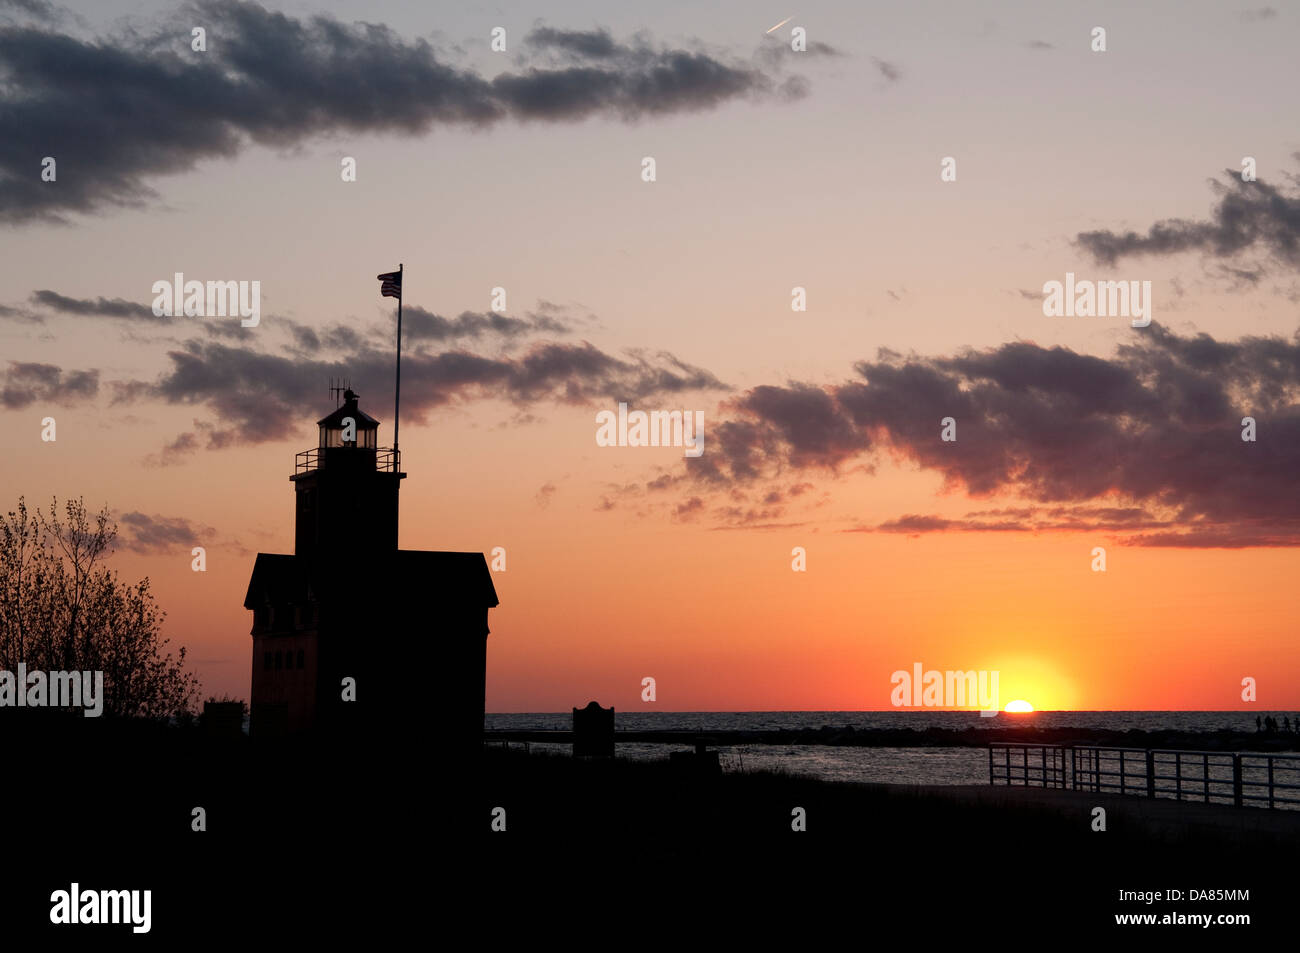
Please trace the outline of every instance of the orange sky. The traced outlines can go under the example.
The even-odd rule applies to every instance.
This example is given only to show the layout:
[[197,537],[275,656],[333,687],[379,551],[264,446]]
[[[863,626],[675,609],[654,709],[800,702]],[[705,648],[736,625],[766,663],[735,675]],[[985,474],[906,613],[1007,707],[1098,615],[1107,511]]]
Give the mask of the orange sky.
[[[492,288],[508,289],[506,315],[530,324],[528,332],[409,339],[403,385],[401,543],[405,548],[508,552],[488,646],[488,711],[562,711],[590,700],[638,711],[642,677],[655,677],[660,710],[886,709],[896,669],[999,670],[1001,703],[1024,697],[1040,709],[1300,709],[1298,543],[1221,548],[1141,546],[1117,530],[893,533],[878,528],[907,515],[961,520],[999,507],[1145,507],[1251,511],[1230,529],[1295,521],[1294,471],[1285,473],[1300,381],[1252,393],[1245,370],[1226,410],[1192,389],[1186,412],[1155,386],[1150,439],[1124,445],[1125,480],[1038,498],[1014,480],[985,494],[944,478],[924,444],[905,435],[908,401],[889,423],[894,437],[820,465],[783,446],[756,480],[688,480],[680,450],[595,446],[595,412],[613,407],[638,366],[669,375],[699,369],[726,386],[660,388],[633,407],[704,411],[706,462],[724,458],[720,424],[758,419],[743,407],[759,387],[837,389],[886,349],[919,366],[1018,344],[1091,356],[1126,369],[1123,348],[1155,347],[1136,379],[1164,366],[1155,331],[1225,343],[1257,338],[1296,348],[1295,263],[1265,243],[1226,257],[1204,247],[1100,260],[1077,240],[1082,233],[1140,234],[1163,219],[1213,220],[1217,194],[1205,184],[1254,154],[1263,180],[1285,189],[1300,143],[1286,123],[1294,81],[1294,16],[1260,27],[1198,3],[1175,18],[1101,3],[1117,41],[1103,58],[1079,46],[1079,30],[1032,4],[1011,4],[1001,22],[946,6],[875,11],[828,2],[806,13],[812,36],[836,49],[781,62],[763,30],[781,17],[733,4],[645,13],[560,7],[548,14],[569,31],[607,27],[619,43],[645,28],[663,49],[703,42],[723,63],[773,79],[752,94],[628,117],[616,109],[562,120],[512,115],[478,129],[440,123],[418,130],[333,127],[199,156],[173,173],[138,172],[157,194],[134,207],[107,206],[2,224],[0,291],[0,481],[6,506],[77,496],[172,527],[170,542],[121,548],[114,561],[125,577],[150,576],[172,639],[186,645],[208,693],[248,695],[251,637],[243,598],[255,552],[291,552],[293,454],[315,444],[315,421],[331,410],[327,373],[346,373],[390,443],[392,311],[373,276],[406,263],[406,306],[447,318],[488,312]],[[508,10],[509,56],[485,52],[486,14],[467,7],[435,22],[405,5],[340,5],[339,19],[380,18],[403,43],[441,29],[442,61],[485,77],[552,68],[527,11]],[[263,324],[242,334],[206,318],[164,323],[106,312],[99,298],[148,306],[152,282],[180,271],[197,278],[262,281]],[[1045,318],[1034,294],[1064,274],[1152,281],[1157,315],[1145,337],[1122,320]],[[1158,438],[1181,425],[1229,445],[1185,468],[1170,462],[1140,501],[1141,465],[1175,458]],[[578,369],[530,392],[527,360],[551,344],[576,366],[593,354],[623,363],[608,379]],[[98,372],[93,395],[41,390],[27,364]],[[511,386],[448,384],[465,355],[509,369]],[[264,433],[234,409],[248,401],[283,402],[291,428]],[[1068,484],[1061,449],[1036,430],[1025,459]],[[1232,443],[1244,407],[1262,418],[1258,450]],[[310,349],[294,334],[342,329],[357,340]],[[111,3],[76,30],[107,35]],[[957,449],[969,454],[982,433],[964,417]],[[208,547],[208,572],[190,572],[190,545]],[[1018,414],[1016,400],[988,409],[989,426]],[[939,182],[942,156],[958,156],[958,182]],[[340,157],[358,158],[358,181],[340,181]],[[791,312],[791,287],[807,288],[809,311]],[[659,159],[658,181],[639,180],[644,155]],[[44,416],[58,418],[57,442],[39,441]],[[801,97],[778,85],[795,72],[808,81]],[[1258,679],[1258,702],[1240,700],[1242,678]],[[793,547],[807,549],[808,572],[791,571]],[[1107,548],[1107,572],[1090,570],[1094,546]],[[182,375],[192,357],[217,384]],[[1214,463],[1220,484],[1193,485]],[[191,433],[193,450],[163,451]]]
[[[930,534],[922,537],[841,531],[861,517],[917,510],[966,510],[970,501],[937,496],[933,479],[897,472],[817,480],[806,527],[733,531],[620,509],[596,511],[611,472],[672,465],[676,450],[594,447],[559,458],[565,469],[541,467],[525,454],[512,467],[460,449],[482,438],[469,420],[411,429],[403,456],[402,547],[507,551],[507,570],[493,576],[502,605],[490,614],[488,710],[559,711],[594,698],[623,710],[853,710],[889,708],[890,674],[920,661],[927,669],[999,670],[1001,701],[1025,697],[1040,709],[1250,709],[1239,697],[1242,677],[1258,679],[1260,710],[1297,708],[1300,666],[1292,630],[1300,602],[1294,587],[1295,551],[1287,548],[1166,550],[1115,545],[1109,535],[1083,532]],[[224,547],[216,532],[206,574],[192,573],[187,549],[164,556],[119,552],[116,564],[126,576],[150,575],[173,637],[188,644],[209,691],[247,692],[250,615],[241,606],[253,555]],[[245,546],[272,552],[292,551],[291,444],[209,457],[184,480],[166,481],[179,500],[218,494],[187,514],[197,525],[229,526],[237,510]],[[63,495],[79,491],[95,502],[128,487],[100,480],[98,495],[75,465],[76,442],[60,439],[37,465],[35,482]],[[641,702],[641,678],[656,678],[656,705]],[[1090,570],[1094,545],[1107,547],[1107,572]],[[808,571],[791,571],[791,549],[806,548]],[[543,506],[536,489],[549,480],[559,487]],[[172,503],[165,490],[148,502],[162,512]],[[494,431],[490,439],[505,440],[519,431]]]

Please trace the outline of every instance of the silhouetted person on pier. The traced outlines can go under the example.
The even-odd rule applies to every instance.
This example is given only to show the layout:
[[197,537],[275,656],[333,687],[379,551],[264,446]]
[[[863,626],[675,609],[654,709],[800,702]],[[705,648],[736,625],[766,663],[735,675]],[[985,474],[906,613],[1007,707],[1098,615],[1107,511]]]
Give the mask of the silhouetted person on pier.
[[1262,726],[1261,717],[1257,715],[1256,720],[1257,732],[1260,732],[1262,730]]
[[1284,716],[1283,721],[1283,729],[1288,732],[1292,731],[1291,726],[1291,722],[1289,716]]

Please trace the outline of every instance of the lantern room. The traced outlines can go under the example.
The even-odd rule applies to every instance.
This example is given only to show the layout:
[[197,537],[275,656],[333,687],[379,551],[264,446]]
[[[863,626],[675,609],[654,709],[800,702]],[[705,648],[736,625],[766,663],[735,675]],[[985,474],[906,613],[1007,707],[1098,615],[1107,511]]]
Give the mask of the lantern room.
[[349,447],[373,450],[377,449],[377,433],[379,422],[358,409],[358,395],[349,389],[344,392],[344,403],[332,413],[319,421],[319,449]]

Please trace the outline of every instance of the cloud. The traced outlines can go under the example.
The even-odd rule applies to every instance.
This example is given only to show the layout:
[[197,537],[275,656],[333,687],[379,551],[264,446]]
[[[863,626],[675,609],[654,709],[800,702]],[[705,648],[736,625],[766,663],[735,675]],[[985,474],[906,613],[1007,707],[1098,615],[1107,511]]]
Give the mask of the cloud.
[[792,59],[797,62],[820,57],[833,58],[842,57],[846,55],[843,51],[827,43],[815,40],[807,42],[805,50],[797,51],[792,49],[790,37],[777,34],[768,34],[754,54],[755,60],[774,70],[780,70]]
[[889,62],[873,57],[872,61],[880,75],[890,83],[896,83],[902,79],[902,72],[898,66]]
[[1219,199],[1208,221],[1170,219],[1154,223],[1144,235],[1133,231],[1122,233],[1109,230],[1080,232],[1075,241],[1100,264],[1113,266],[1119,259],[1138,255],[1172,255],[1188,251],[1199,251],[1217,258],[1228,258],[1250,250],[1262,250],[1291,268],[1300,268],[1300,194],[1288,195],[1261,180],[1243,183],[1238,172],[1229,169],[1224,172],[1228,184],[1211,181],[1210,186]]
[[157,515],[150,516],[140,512],[127,512],[119,518],[119,539],[127,549],[144,554],[163,553],[178,549],[192,547],[203,532],[192,525],[188,520]]
[[779,507],[757,509],[753,507],[729,506],[721,506],[714,511],[715,524],[712,529],[752,529],[756,530],[777,529],[787,529],[802,525],[802,523],[776,523],[772,521],[782,516],[783,508]]
[[233,436],[227,432],[218,431],[212,424],[196,418],[193,423],[195,431],[184,432],[164,445],[160,453],[147,456],[143,461],[146,466],[155,467],[164,467],[183,463],[192,455],[205,445],[211,449],[219,449],[230,444]]
[[677,505],[674,510],[674,515],[679,519],[688,521],[693,519],[703,510],[705,505],[703,500],[699,497],[695,496]]
[[[455,318],[447,318],[417,305],[406,304],[403,313],[403,344],[417,348],[429,344],[462,341],[485,341],[492,339],[514,345],[535,334],[566,335],[573,331],[564,308],[542,300],[535,312],[526,312],[524,317],[513,317],[495,312],[463,312]],[[363,328],[341,323],[317,327],[285,318],[263,321],[264,326],[283,325],[291,335],[290,351],[300,354],[315,354],[323,350],[350,351],[365,348],[367,340],[379,335],[394,334],[390,326],[373,325]],[[239,324],[213,325],[207,329],[214,336],[243,337]]]
[[[9,132],[0,143],[0,221],[63,220],[65,213],[143,206],[157,197],[149,183],[154,177],[190,171],[205,159],[235,157],[252,143],[282,149],[333,133],[422,136],[437,126],[484,128],[510,121],[571,122],[602,115],[630,122],[664,115],[713,109],[733,100],[802,96],[806,85],[794,77],[780,84],[761,68],[697,51],[656,46],[642,36],[622,45],[603,32],[533,31],[538,43],[569,58],[563,65],[487,76],[446,64],[425,39],[406,40],[382,24],[343,22],[326,15],[296,18],[242,0],[200,0],[152,34],[130,31],[86,41],[51,26],[0,26],[0,126]],[[43,182],[31,172],[32,156],[54,156],[61,172],[56,184]],[[191,22],[206,25],[209,51],[196,53],[189,47]]]
[[99,371],[91,370],[66,372],[56,365],[10,361],[8,370],[0,375],[0,405],[7,409],[21,409],[38,402],[69,404],[96,397],[99,387]]
[[0,0],[0,10],[7,8],[12,9],[41,21],[50,22],[57,22],[63,19],[63,13],[51,3],[46,0]]
[[246,554],[250,551],[236,540],[219,541],[216,530],[180,517],[170,517],[157,514],[150,515],[133,510],[118,517],[118,540],[125,549],[145,555],[162,554],[181,552],[188,556],[193,547],[201,546],[207,549],[219,547],[238,553]]
[[1032,40],[1023,44],[1025,48],[1038,51],[1046,50],[1050,50],[1055,48],[1052,43],[1040,40]]
[[44,322],[43,318],[38,314],[27,309],[8,306],[0,305],[0,319],[16,322],[35,323],[39,324]]
[[32,303],[61,313],[79,316],[98,316],[103,317],[137,319],[158,323],[169,323],[173,319],[169,316],[156,316],[151,307],[117,298],[76,299],[62,295],[51,290],[36,290],[31,297]]
[[[404,312],[403,337],[405,343],[446,342],[465,339],[476,340],[492,337],[514,340],[541,333],[561,335],[571,333],[570,325],[552,312],[563,310],[553,305],[519,319],[495,312],[484,313],[464,312],[455,318],[446,318],[415,305],[407,305]],[[155,316],[151,307],[119,298],[72,298],[47,289],[34,291],[30,299],[33,304],[59,313],[76,316],[148,321],[158,325],[176,323],[174,316]],[[263,316],[263,329],[282,326],[290,335],[292,351],[312,355],[324,349],[347,350],[361,347],[367,335],[355,327],[340,323],[319,328],[284,317]],[[240,341],[251,341],[256,335],[236,322],[204,321],[202,330],[210,336]],[[0,319],[43,323],[43,317],[37,312],[0,305]]]
[[[172,367],[154,382],[114,382],[117,403],[153,399],[173,404],[203,405],[213,417],[205,434],[207,448],[218,449],[236,443],[256,443],[290,437],[304,424],[304,409],[318,402],[323,382],[332,377],[347,377],[372,404],[386,405],[393,382],[393,360],[390,351],[364,348],[345,360],[323,360],[301,355],[267,354],[218,342],[193,340],[167,354]],[[684,362],[665,352],[650,354],[635,352],[618,358],[584,342],[580,344],[536,343],[516,357],[487,357],[461,350],[403,355],[403,419],[421,422],[431,410],[447,405],[481,399],[503,399],[521,408],[541,402],[576,404],[641,400],[689,391],[727,389],[712,373]],[[172,455],[193,448],[182,434],[183,443],[171,447]]]
[[1248,10],[1239,11],[1239,19],[1245,22],[1256,22],[1273,19],[1277,17],[1277,11],[1273,8],[1267,7]]
[[1235,549],[1258,547],[1295,547],[1297,543],[1294,532],[1285,527],[1276,528],[1262,524],[1237,528],[1214,528],[1206,529],[1194,528],[1188,531],[1166,532],[1150,534],[1141,534],[1127,538],[1126,544],[1135,546],[1171,548],[1212,548]]
[[406,306],[403,315],[403,337],[415,342],[423,340],[440,342],[461,339],[477,339],[489,334],[505,338],[516,338],[541,331],[553,333],[568,333],[569,327],[558,319],[545,315],[535,315],[525,319],[509,317],[495,312],[486,313],[464,312],[454,319],[445,318],[418,306]]
[[320,338],[314,328],[298,322],[287,321],[285,322],[293,337],[295,347],[302,352],[313,353],[319,350],[321,346]]
[[630,48],[617,44],[609,32],[603,29],[591,31],[568,31],[538,26],[525,37],[526,46],[548,49],[570,55],[573,59],[613,59],[620,56],[626,57],[633,52]]
[[1141,529],[1175,529],[1175,524],[1168,520],[1155,519],[1140,507],[1096,507],[1073,505],[1047,508],[1031,507],[1016,509],[997,509],[968,514],[965,518],[947,518],[934,515],[910,514],[883,522],[874,527],[854,527],[846,532],[876,532],[905,534],[914,536],[938,532],[1019,532],[1074,531],[1094,533],[1101,531],[1117,531],[1130,532]]
[[[1259,545],[1300,545],[1300,498],[1294,491],[1295,473],[1300,472],[1300,338],[1254,337],[1222,342],[1203,334],[1183,337],[1154,325],[1108,359],[1022,342],[939,357],[907,357],[883,351],[876,360],[856,364],[857,378],[829,387],[800,383],[758,386],[724,403],[725,417],[714,426],[706,454],[682,464],[693,485],[716,492],[815,470],[833,474],[886,457],[939,474],[946,491],[979,499],[1008,495],[1051,510],[960,519],[910,514],[869,529],[882,532],[985,531],[1065,529],[1161,530],[1132,540],[1139,545],[1210,545],[1217,540],[1273,540]],[[941,419],[951,416],[957,421],[957,442],[940,440]],[[1245,415],[1257,419],[1257,442],[1240,439]]]

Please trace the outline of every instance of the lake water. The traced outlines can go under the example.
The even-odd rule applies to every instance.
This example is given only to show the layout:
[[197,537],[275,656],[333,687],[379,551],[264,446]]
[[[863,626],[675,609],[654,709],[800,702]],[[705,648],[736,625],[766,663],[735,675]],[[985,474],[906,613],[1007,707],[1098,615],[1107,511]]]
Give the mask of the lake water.
[[[1036,712],[1032,714],[983,718],[976,712],[894,710],[861,712],[615,712],[616,730],[708,731],[842,728],[869,729],[929,728],[964,729],[971,726],[989,733],[988,741],[996,741],[999,729],[1011,725],[1090,729],[1213,732],[1224,728],[1253,733],[1256,714],[1272,714],[1280,723],[1284,715],[1296,720],[1296,713],[1241,711],[1110,711]],[[725,770],[783,769],[828,780],[891,783],[956,784],[988,784],[988,750],[981,747],[940,747],[906,748],[748,744],[717,747]],[[572,712],[553,713],[488,713],[485,724],[489,730],[569,730],[572,726]],[[682,750],[682,744],[618,743],[618,755],[635,759],[665,758],[669,750]],[[568,744],[533,744],[534,749],[569,753]]]

